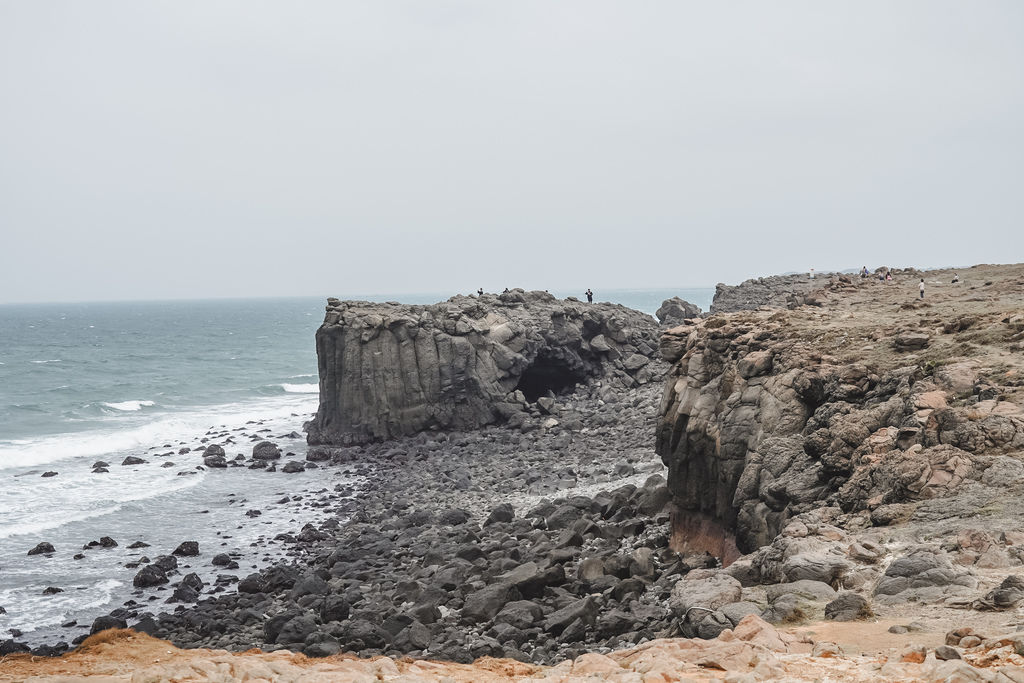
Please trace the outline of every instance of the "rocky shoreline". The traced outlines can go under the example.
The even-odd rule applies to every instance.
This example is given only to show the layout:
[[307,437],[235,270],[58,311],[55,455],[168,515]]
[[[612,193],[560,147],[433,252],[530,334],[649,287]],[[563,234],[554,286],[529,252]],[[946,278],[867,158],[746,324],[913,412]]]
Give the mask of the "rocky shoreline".
[[[757,681],[800,669],[795,656],[837,660],[851,680],[945,679],[1013,681],[1024,660],[1024,538],[1017,531],[1024,499],[1024,363],[1021,359],[1024,267],[981,266],[960,272],[961,285],[942,289],[950,273],[929,272],[930,298],[921,302],[909,277],[892,282],[835,276],[792,290],[787,278],[753,283],[749,309],[697,318],[685,310],[648,350],[626,335],[643,375],[616,366],[632,356],[616,352],[571,393],[518,396],[512,380],[490,398],[508,406],[468,430],[436,429],[384,440],[351,439],[334,427],[337,441],[308,448],[303,477],[330,469],[365,482],[359,491],[322,491],[326,520],[285,536],[293,560],[250,575],[219,595],[191,585],[197,603],[161,612],[141,601],[98,621],[93,630],[128,626],[184,647],[301,652],[310,657],[415,657],[467,664],[487,657],[522,662],[529,677],[562,667],[567,677],[584,658],[633,652],[667,641],[685,649],[717,648],[753,631],[772,639],[777,667],[733,659],[738,674]],[[825,637],[862,626],[882,629],[883,642],[867,652]],[[505,353],[485,339],[498,320],[475,331],[478,353]],[[453,331],[462,316],[485,320],[465,301],[451,317]],[[166,573],[179,592],[191,586],[172,569]],[[487,359],[466,366],[468,386]],[[517,381],[540,353],[518,364]],[[593,329],[577,338],[592,348]],[[775,632],[765,621],[790,628]]]
[[[656,385],[621,394],[615,403],[605,403],[598,395],[566,397],[553,410],[559,425],[538,414],[533,425],[513,430],[495,427],[467,433],[421,436],[368,446],[330,449],[331,460],[320,464],[366,480],[357,497],[331,504],[331,518],[317,528],[307,527],[293,537],[294,565],[280,565],[242,579],[236,589],[177,612],[150,615],[138,609],[121,611],[93,626],[127,625],[186,647],[293,649],[318,657],[349,650],[364,656],[405,654],[467,662],[484,655],[548,663],[583,649],[610,648],[648,640],[671,629],[670,579],[690,567],[668,549],[667,489],[649,441]],[[715,563],[708,555],[689,559],[698,565]],[[312,449],[307,457],[324,458],[323,450]],[[189,578],[184,576],[174,590],[181,593]]]

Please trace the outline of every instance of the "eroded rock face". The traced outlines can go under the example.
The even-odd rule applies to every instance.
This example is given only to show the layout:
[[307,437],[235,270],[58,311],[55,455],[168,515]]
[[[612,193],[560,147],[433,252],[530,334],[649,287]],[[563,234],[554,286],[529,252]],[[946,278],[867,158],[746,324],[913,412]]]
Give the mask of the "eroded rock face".
[[[871,328],[868,313],[853,333],[847,320],[835,314],[827,325],[815,312],[762,311],[702,319],[665,331],[660,341],[661,356],[674,364],[665,383],[656,449],[669,469],[668,484],[679,510],[676,531],[714,524],[734,533],[739,552],[748,553],[770,542],[794,516],[828,504],[846,513],[868,512],[877,526],[894,522],[914,512],[899,506],[959,494],[971,480],[994,479],[1015,480],[1021,468],[1017,459],[1004,456],[1024,448],[1024,412],[1016,402],[987,399],[985,382],[960,367],[954,383],[941,373],[930,373],[930,364],[905,365],[906,352],[879,342],[873,367],[822,353],[819,340],[834,332],[827,326],[836,320],[836,348],[846,351],[849,338],[884,340],[886,331]],[[941,342],[955,349],[955,337]],[[998,324],[992,334],[1008,335]],[[705,546],[681,549],[716,551]]]
[[586,304],[572,300],[560,301],[548,293],[515,291],[479,297],[456,296],[446,302],[425,306],[328,300],[325,320],[316,336],[320,383],[320,407],[308,428],[309,444],[350,445],[387,439],[432,429],[465,430],[512,419],[530,402],[574,388],[576,384],[600,380],[613,388],[627,388],[659,378],[663,368],[656,358],[657,324],[650,316],[615,304]]
[[785,307],[794,297],[803,297],[828,285],[837,276],[820,272],[815,279],[810,279],[807,274],[770,276],[750,279],[738,285],[732,286],[720,282],[716,287],[716,292],[710,311],[712,313],[724,313],[745,310],[755,310],[763,306],[778,307]]

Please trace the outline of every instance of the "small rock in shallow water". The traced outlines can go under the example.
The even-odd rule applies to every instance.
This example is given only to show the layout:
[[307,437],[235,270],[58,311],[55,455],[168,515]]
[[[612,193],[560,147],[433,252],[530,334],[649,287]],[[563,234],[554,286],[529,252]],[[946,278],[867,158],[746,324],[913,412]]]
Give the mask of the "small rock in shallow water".
[[171,554],[184,557],[199,556],[199,544],[195,541],[184,541]]
[[141,464],[145,464],[147,461],[141,458],[134,456],[128,456],[120,463],[124,466],[134,465]]
[[252,452],[253,459],[260,460],[278,460],[281,456],[281,451],[277,445],[269,441],[264,440],[254,446]]
[[142,588],[154,586],[168,582],[167,576],[161,569],[154,565],[147,565],[137,573],[133,580],[133,586]]
[[58,475],[58,472],[54,471],[47,471],[42,474],[41,477],[46,478],[48,478],[53,477]]
[[51,595],[64,592],[64,589],[58,587],[50,586],[41,591],[43,595]]
[[32,549],[28,551],[27,555],[31,556],[41,554],[50,554],[55,552],[53,545],[47,542],[41,542]]

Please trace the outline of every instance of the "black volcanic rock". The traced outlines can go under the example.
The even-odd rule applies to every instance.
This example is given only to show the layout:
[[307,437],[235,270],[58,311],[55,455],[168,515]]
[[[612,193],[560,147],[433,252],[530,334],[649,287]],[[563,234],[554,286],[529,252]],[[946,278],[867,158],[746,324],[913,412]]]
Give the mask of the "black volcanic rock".
[[514,290],[498,296],[458,297],[430,306],[411,306],[388,303],[344,302],[329,298],[324,322],[316,335],[322,401],[314,420],[307,425],[309,444],[347,445],[382,440],[430,429],[469,429],[492,423],[522,419],[514,416],[540,397],[570,391],[577,385],[599,378],[611,387],[631,388],[661,375],[647,364],[657,348],[657,324],[650,316],[618,305],[561,301],[546,292]]
[[184,557],[190,557],[199,555],[199,544],[195,541],[184,541],[171,553],[174,555]]

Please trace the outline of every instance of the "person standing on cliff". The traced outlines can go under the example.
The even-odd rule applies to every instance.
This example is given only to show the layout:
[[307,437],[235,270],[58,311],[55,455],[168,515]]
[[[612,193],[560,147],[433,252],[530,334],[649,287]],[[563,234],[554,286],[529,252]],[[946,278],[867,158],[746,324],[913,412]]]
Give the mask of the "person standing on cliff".
[[479,288],[477,292],[478,294],[478,296],[483,296],[484,292],[483,288]]
[[924,299],[925,289],[925,283],[923,277],[920,281],[919,289],[920,295],[920,299]]
[[593,292],[588,288],[585,294],[587,298],[588,303],[593,303]]

